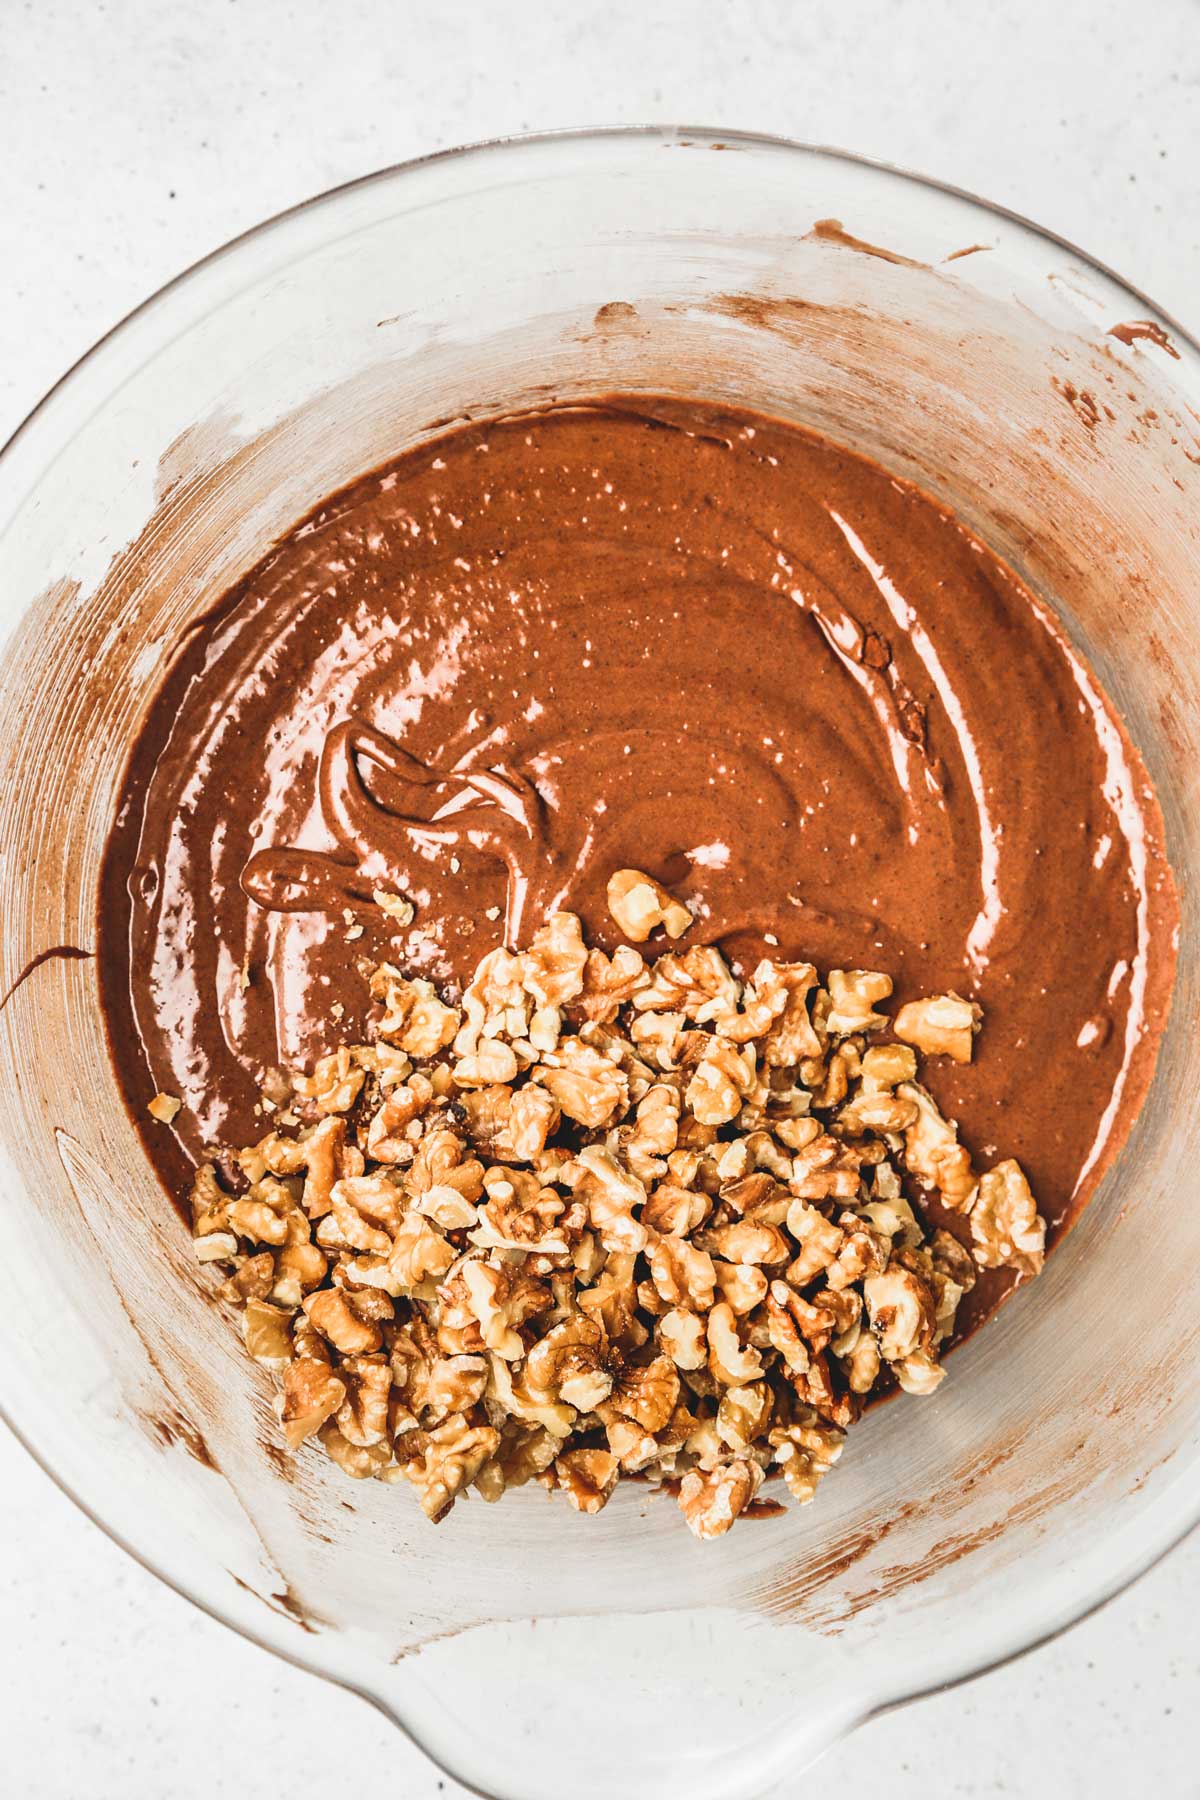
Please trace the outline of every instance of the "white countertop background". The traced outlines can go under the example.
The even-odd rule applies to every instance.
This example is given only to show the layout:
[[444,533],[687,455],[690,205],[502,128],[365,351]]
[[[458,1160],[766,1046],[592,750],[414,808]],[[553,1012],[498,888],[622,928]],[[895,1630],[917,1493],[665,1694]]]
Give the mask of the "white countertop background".
[[[94,338],[168,277],[237,232],[318,190],[418,153],[492,135],[558,126],[660,120],[759,129],[849,148],[944,178],[1028,214],[1104,259],[1195,331],[1200,329],[1200,0],[606,0],[99,0],[0,0],[0,440]],[[278,1661],[204,1617],[123,1556],[0,1432],[0,1794],[12,1800],[187,1800],[383,1793],[409,1800],[461,1794],[364,1703]],[[877,1722],[831,1753],[814,1779],[825,1790],[913,1800],[999,1795],[1101,1800],[1136,1792],[1171,1800],[1200,1797],[1200,1539],[1195,1538],[1099,1615],[1008,1669]]]

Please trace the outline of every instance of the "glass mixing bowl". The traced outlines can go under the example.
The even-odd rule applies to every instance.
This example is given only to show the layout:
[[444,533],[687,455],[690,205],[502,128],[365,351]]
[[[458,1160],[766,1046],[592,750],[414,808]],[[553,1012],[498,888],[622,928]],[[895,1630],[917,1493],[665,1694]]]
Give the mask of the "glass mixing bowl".
[[153,1179],[109,1073],[93,961],[52,956],[29,971],[0,1012],[0,1191],[4,1206],[3,1405],[16,1430],[66,1491],[149,1568],[250,1638],[371,1698],[464,1782],[511,1800],[688,1792],[692,1800],[763,1793],[871,1713],[1009,1658],[1097,1606],[1175,1542],[1200,1512],[1200,1324],[1191,1271],[1200,1258],[1200,1036],[1196,1033],[1200,831],[1200,348],[1142,297],[1060,241],[967,196],[839,154],[761,138],[658,128],[494,143],[394,169],[322,197],[244,236],[164,289],[95,348],[41,404],[0,460],[0,894],[6,987],[48,949],[95,947],[97,866],[129,742],[182,634],[282,531],[326,493],[449,421],[606,389],[673,390],[757,406],[829,431],[943,497],[1052,601],[1122,712],[1156,780],[1184,898],[1179,983],[1154,1088],[1123,1157],[1042,1275],[955,1357],[936,1400],[900,1400],[868,1416],[817,1502],[698,1545],[666,1498],[626,1489],[594,1520],[525,1488],[494,1510],[473,1501],[431,1530],[406,1492],[347,1481],[319,1455],[280,1456],[269,1406],[273,1380],[246,1359],[233,1324],[212,1302],[181,1223]]

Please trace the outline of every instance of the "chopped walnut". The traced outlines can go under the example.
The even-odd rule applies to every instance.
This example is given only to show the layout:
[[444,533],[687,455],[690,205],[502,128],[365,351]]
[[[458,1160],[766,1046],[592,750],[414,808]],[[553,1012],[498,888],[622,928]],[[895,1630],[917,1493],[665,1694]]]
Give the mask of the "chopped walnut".
[[317,1238],[320,1245],[387,1255],[402,1216],[402,1195],[388,1175],[382,1173],[345,1178],[334,1183],[329,1193],[329,1211],[318,1223]]
[[514,1283],[508,1265],[469,1259],[462,1266],[461,1274],[469,1297],[469,1303],[481,1329],[485,1346],[507,1361],[520,1361],[525,1352],[525,1345],[515,1326],[519,1321],[514,1293]]
[[493,1352],[489,1357],[490,1367],[487,1395],[489,1412],[494,1416],[498,1413],[541,1427],[560,1440],[568,1439],[577,1417],[576,1410],[563,1401],[555,1402],[540,1398],[523,1383],[515,1378],[509,1362]]
[[671,1308],[656,1321],[655,1338],[679,1368],[690,1371],[704,1367],[707,1360],[707,1346],[704,1322],[699,1315],[684,1308]]
[[768,1440],[774,1452],[774,1461],[782,1468],[785,1480],[795,1499],[805,1505],[814,1498],[818,1482],[841,1455],[844,1444],[844,1433],[822,1420],[811,1410],[803,1412],[802,1418],[786,1426],[771,1431]]
[[321,1114],[339,1114],[347,1112],[353,1105],[362,1089],[365,1079],[365,1072],[352,1064],[349,1048],[344,1046],[337,1051],[319,1060],[311,1077],[295,1076],[293,1083],[296,1094],[312,1102]]
[[460,1190],[448,1184],[434,1183],[418,1196],[414,1205],[414,1211],[426,1217],[444,1232],[462,1231],[477,1225],[480,1215],[475,1204],[464,1197]]
[[792,1193],[805,1200],[820,1200],[832,1198],[851,1200],[857,1197],[861,1184],[861,1155],[853,1147],[822,1133],[803,1147],[792,1161],[789,1187]]
[[361,1447],[345,1436],[335,1421],[329,1420],[319,1430],[318,1437],[327,1455],[352,1479],[368,1479],[382,1474],[392,1460],[391,1446],[382,1442],[366,1447]]
[[648,1197],[642,1211],[642,1221],[648,1230],[667,1235],[686,1237],[700,1226],[712,1211],[712,1200],[702,1191],[691,1189],[668,1180],[658,1184]]
[[552,916],[536,934],[524,959],[523,985],[539,1008],[561,1008],[573,1002],[581,992],[587,955],[578,918],[571,914],[560,913]]
[[696,1248],[683,1236],[664,1235],[648,1252],[651,1277],[658,1294],[670,1307],[689,1306],[699,1313],[707,1312],[713,1303],[715,1279],[713,1260],[706,1250]]
[[604,1331],[598,1320],[577,1312],[554,1326],[530,1351],[525,1364],[525,1379],[531,1392],[550,1401],[562,1401],[582,1412],[592,1412],[610,1397],[614,1383]]
[[559,1110],[551,1094],[538,1087],[527,1085],[513,1092],[504,1144],[514,1162],[534,1161],[545,1148],[548,1137],[558,1122]]
[[704,1233],[704,1247],[730,1263],[768,1266],[781,1264],[789,1260],[793,1248],[785,1234],[779,1228],[749,1219],[742,1219]]
[[970,1063],[974,1040],[982,1021],[982,1008],[951,992],[907,1003],[899,1009],[892,1026],[897,1037],[920,1050],[923,1055],[946,1055],[961,1064]]
[[293,1352],[288,1316],[278,1308],[250,1298],[246,1303],[243,1315],[243,1334],[248,1354],[256,1361],[274,1367],[284,1367],[291,1362]]
[[537,1176],[528,1171],[497,1166],[485,1175],[486,1201],[478,1213],[478,1222],[471,1234],[471,1242],[482,1248],[523,1251],[538,1250],[545,1254],[566,1254],[567,1243],[559,1221],[565,1206],[564,1198],[553,1188],[543,1186]]
[[255,1243],[262,1243],[279,1246],[287,1242],[289,1228],[287,1215],[296,1207],[290,1192],[279,1183],[265,1179],[252,1185],[247,1196],[229,1202],[226,1209],[228,1222],[237,1234]]
[[844,1244],[844,1232],[815,1207],[802,1199],[791,1202],[787,1216],[787,1229],[800,1248],[788,1271],[789,1280],[797,1287],[803,1286],[820,1274],[835,1261]]
[[603,1271],[593,1285],[579,1290],[577,1297],[580,1308],[601,1322],[609,1339],[626,1350],[635,1350],[647,1341],[649,1333],[638,1316],[636,1304],[635,1252],[609,1253]]
[[439,1421],[454,1413],[465,1413],[481,1401],[488,1385],[489,1363],[483,1355],[459,1354],[440,1358],[427,1367],[419,1394],[411,1395],[424,1421]]
[[605,1409],[607,1414],[616,1413],[633,1420],[651,1435],[661,1431],[671,1417],[679,1397],[680,1383],[678,1372],[672,1360],[666,1356],[656,1356],[648,1363],[641,1365],[626,1365],[620,1371]]
[[348,1355],[359,1355],[374,1352],[380,1348],[382,1337],[378,1326],[364,1320],[355,1309],[346,1293],[339,1289],[323,1289],[305,1297],[304,1310],[311,1323],[338,1351]]
[[974,1260],[983,1268],[1012,1268],[1026,1275],[1037,1274],[1043,1265],[1046,1227],[1024,1174],[1016,1160],[1008,1159],[980,1177],[977,1196],[970,1210]]
[[697,1538],[705,1540],[724,1535],[754,1497],[762,1480],[762,1471],[757,1463],[746,1458],[736,1457],[720,1462],[709,1472],[694,1470],[684,1476],[678,1502],[689,1527]]
[[684,1014],[680,1012],[647,1012],[636,1015],[629,1023],[629,1035],[639,1054],[654,1070],[669,1073],[677,1069],[679,1060],[678,1051],[682,1033],[686,1022]]
[[666,1173],[666,1159],[677,1146],[681,1101],[677,1091],[663,1082],[655,1082],[637,1103],[633,1126],[622,1131],[622,1147],[625,1158],[634,1174],[644,1182]]
[[[269,1251],[264,1251],[236,1261],[233,1272],[219,1289],[221,1297],[232,1303],[245,1305],[252,1300],[264,1300],[270,1295],[276,1279],[274,1255]],[[234,1260],[236,1255],[236,1241],[230,1233],[230,1247],[223,1260]]]
[[[325,1117],[303,1135],[298,1145],[291,1147],[299,1152],[298,1165],[305,1170],[301,1204],[310,1219],[319,1219],[331,1209],[333,1185],[339,1180],[354,1178],[363,1172],[364,1160],[358,1150],[346,1147],[346,1120],[336,1114]],[[284,1173],[282,1169],[276,1168],[275,1173]]]
[[[1019,1165],[1003,1161],[977,1181],[968,1151],[919,1080],[919,1053],[968,1060],[979,1010],[951,993],[907,1004],[896,1016],[897,1042],[869,1042],[886,1024],[887,976],[835,969],[822,989],[813,965],[762,960],[745,982],[710,944],[647,961],[627,942],[611,958],[585,944],[577,918],[560,912],[521,951],[498,947],[484,957],[458,1006],[386,963],[369,978],[377,1019],[367,1042],[337,1045],[306,1074],[271,1072],[263,1091],[273,1130],[231,1156],[229,1192],[213,1163],[197,1169],[190,1196],[195,1251],[222,1299],[240,1310],[247,1353],[282,1379],[277,1409],[288,1445],[313,1441],[351,1478],[411,1483],[435,1520],[470,1486],[489,1502],[534,1479],[565,1493],[581,1513],[600,1511],[622,1475],[677,1483],[684,1513],[698,1537],[719,1536],[750,1503],[769,1464],[803,1504],[840,1453],[844,1431],[880,1387],[932,1394],[976,1265],[1033,1273],[1044,1258],[1045,1227]],[[629,936],[644,942],[675,902],[634,871],[616,882]],[[971,1249],[929,1220],[928,1189],[962,1218]]]
[[485,1501],[492,1503],[500,1499],[508,1489],[522,1486],[542,1475],[552,1466],[561,1448],[561,1440],[537,1424],[528,1424],[511,1416],[501,1416],[497,1428],[500,1433],[500,1444],[490,1460],[485,1463],[476,1478],[475,1487]]
[[940,1363],[936,1362],[928,1351],[918,1351],[894,1364],[894,1372],[900,1386],[904,1391],[914,1395],[927,1396],[935,1390],[945,1375],[945,1369]]
[[916,1103],[898,1094],[890,1092],[869,1093],[863,1090],[838,1113],[838,1125],[840,1130],[852,1136],[858,1136],[868,1133],[877,1133],[893,1136],[903,1132],[916,1122],[918,1111]]
[[598,1449],[578,1449],[561,1454],[554,1464],[558,1487],[565,1491],[571,1504],[581,1513],[594,1514],[602,1510],[616,1487],[619,1473],[619,1460],[611,1452]]
[[761,1356],[753,1346],[743,1346],[733,1308],[724,1300],[714,1306],[708,1316],[707,1333],[709,1350],[708,1367],[718,1382],[725,1386],[737,1386],[757,1379],[764,1372]]
[[454,1249],[442,1234],[425,1218],[415,1213],[409,1213],[400,1221],[388,1259],[388,1270],[402,1292],[417,1290],[427,1279],[436,1278],[446,1273],[454,1261]]
[[915,1273],[893,1264],[882,1272],[867,1276],[862,1286],[872,1328],[877,1336],[882,1356],[889,1362],[903,1361],[929,1346],[935,1324],[935,1308],[931,1292]]
[[917,1072],[917,1058],[912,1048],[904,1044],[872,1045],[862,1056],[860,1073],[864,1094],[875,1094],[893,1089],[902,1082],[914,1080]]
[[584,973],[583,988],[572,1005],[590,1021],[607,1023],[615,1019],[620,1009],[640,989],[650,984],[650,973],[641,955],[628,944],[619,945],[611,958],[595,948],[588,952]]
[[385,964],[375,971],[370,983],[371,996],[382,1003],[384,1010],[378,1026],[379,1035],[412,1057],[429,1058],[452,1041],[458,1023],[456,1012],[438,999],[430,983],[419,979],[407,980],[394,967]]
[[403,1453],[402,1469],[405,1476],[417,1489],[423,1511],[432,1522],[439,1522],[450,1509],[458,1493],[472,1482],[499,1445],[499,1435],[492,1427],[470,1424],[464,1415],[454,1415],[428,1432],[413,1432],[400,1440],[398,1447]]
[[755,1063],[753,1051],[748,1048],[740,1049],[719,1034],[713,1034],[709,1040],[703,1055],[697,1064],[686,1092],[685,1099],[694,1116],[701,1124],[722,1125],[736,1117],[746,1096],[752,1092],[755,1084]]
[[660,1449],[656,1438],[633,1420],[617,1417],[606,1424],[606,1433],[611,1453],[616,1457],[623,1472],[631,1475],[643,1472],[659,1459]]
[[811,964],[762,961],[754,971],[753,986],[758,1000],[772,1012],[773,1020],[763,1036],[763,1059],[767,1066],[773,1068],[795,1068],[803,1059],[820,1054],[821,1044],[810,1019],[808,996],[817,984],[816,970]]
[[647,1242],[647,1229],[634,1214],[634,1208],[642,1205],[646,1198],[645,1188],[637,1178],[623,1169],[612,1153],[596,1144],[581,1150],[578,1160],[584,1172],[575,1192],[588,1203],[590,1222],[597,1231],[605,1248],[616,1251],[635,1252],[644,1248]]
[[717,1289],[722,1299],[730,1305],[734,1313],[739,1317],[752,1313],[761,1303],[767,1293],[768,1279],[766,1274],[759,1266],[748,1264],[733,1264],[716,1260],[714,1267]]
[[945,1230],[939,1229],[933,1233],[929,1246],[932,1264],[935,1271],[954,1282],[964,1294],[973,1288],[976,1278],[975,1269],[971,1254],[958,1240]]
[[836,1257],[826,1271],[827,1286],[836,1291],[862,1283],[867,1275],[885,1270],[893,1250],[887,1235],[872,1228],[864,1216],[844,1213],[838,1222],[843,1232],[843,1241]]
[[850,1390],[857,1394],[868,1394],[879,1377],[882,1360],[878,1341],[869,1333],[860,1331],[854,1343],[842,1354],[841,1358]]
[[372,897],[375,903],[396,926],[402,929],[411,924],[415,916],[415,909],[412,903],[398,894],[376,887],[373,891]]
[[746,1452],[764,1435],[774,1407],[772,1392],[764,1380],[746,1386],[728,1389],[721,1397],[716,1418],[717,1433],[724,1445],[738,1453]]
[[717,1022],[737,1018],[738,986],[718,950],[711,946],[695,946],[681,955],[670,953],[659,958],[653,966],[650,980],[634,993],[633,1004],[637,1010],[678,1011],[698,1022]]
[[610,877],[607,889],[608,910],[624,935],[634,943],[644,943],[660,926],[670,939],[679,939],[693,923],[690,911],[653,877],[633,869],[620,869]]
[[829,1008],[825,1018],[826,1029],[836,1037],[880,1029],[889,1023],[887,1016],[873,1009],[892,993],[892,981],[886,974],[859,970],[846,971],[831,970],[828,979]]
[[279,1416],[287,1443],[294,1451],[339,1409],[346,1395],[346,1386],[327,1363],[299,1357],[286,1367],[279,1409]]
[[916,1121],[905,1131],[905,1162],[912,1174],[938,1189],[945,1204],[954,1211],[965,1210],[976,1186],[969,1153],[958,1141],[956,1127],[944,1118],[926,1090],[916,1082],[906,1082],[897,1089],[898,1095],[915,1103],[918,1110]]
[[388,1405],[392,1384],[392,1372],[387,1360],[364,1357],[346,1357],[339,1366],[340,1377],[347,1382],[347,1395],[336,1415],[336,1427],[349,1443],[361,1448],[384,1443],[387,1438]]
[[486,1087],[511,1083],[517,1075],[519,1066],[517,1057],[511,1046],[499,1039],[484,1038],[475,1052],[461,1058],[454,1067],[454,1079],[460,1087]]
[[607,1058],[577,1038],[561,1041],[555,1054],[562,1059],[562,1066],[549,1067],[543,1064],[535,1072],[535,1079],[548,1090],[563,1114],[587,1128],[594,1129],[607,1125],[627,1101],[628,1083],[622,1071]]
[[483,1193],[484,1167],[478,1160],[467,1155],[466,1146],[458,1133],[441,1124],[432,1124],[426,1128],[410,1167],[405,1184],[412,1193],[421,1194],[436,1186],[454,1188],[468,1201],[477,1202]]

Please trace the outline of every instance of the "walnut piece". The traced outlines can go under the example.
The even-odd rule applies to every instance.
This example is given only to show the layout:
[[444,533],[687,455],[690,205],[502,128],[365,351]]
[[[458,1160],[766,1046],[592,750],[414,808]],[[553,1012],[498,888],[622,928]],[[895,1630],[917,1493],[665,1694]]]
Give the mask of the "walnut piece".
[[429,1058],[452,1040],[458,1023],[456,1013],[439,1000],[429,982],[421,980],[406,980],[398,970],[386,963],[376,970],[370,981],[371,996],[382,1003],[384,1010],[378,1026],[379,1035],[413,1057]]
[[974,1259],[983,1268],[1012,1268],[1026,1275],[1037,1274],[1043,1265],[1046,1227],[1024,1174],[1016,1160],[1007,1159],[980,1177],[977,1196],[970,1212]]
[[346,1395],[346,1384],[335,1375],[327,1363],[300,1357],[288,1365],[285,1373],[279,1415],[287,1443],[294,1451],[339,1409]]
[[243,1316],[243,1333],[247,1352],[255,1361],[274,1367],[285,1367],[291,1362],[293,1353],[288,1316],[278,1308],[254,1299],[247,1299]]
[[739,1048],[719,1034],[713,1034],[699,1062],[686,1091],[685,1099],[694,1117],[704,1125],[724,1125],[737,1116],[744,1098],[752,1092],[755,1081],[755,1064],[752,1050]]
[[551,1402],[562,1401],[582,1412],[593,1411],[608,1399],[613,1390],[613,1377],[603,1328],[597,1320],[578,1312],[556,1325],[531,1349],[526,1360],[526,1383],[532,1393]]
[[566,1492],[568,1499],[577,1511],[587,1514],[597,1513],[605,1506],[616,1486],[619,1473],[619,1459],[610,1452],[597,1449],[580,1449],[560,1454],[554,1465],[558,1486]]
[[337,1051],[317,1061],[311,1078],[300,1075],[293,1077],[293,1086],[297,1095],[312,1102],[321,1114],[338,1114],[347,1112],[353,1105],[362,1089],[365,1079],[365,1070],[353,1065],[349,1049],[344,1046]]
[[917,1118],[905,1132],[905,1163],[912,1173],[940,1191],[944,1203],[953,1210],[965,1210],[976,1186],[969,1153],[959,1142],[956,1128],[944,1118],[926,1090],[916,1082],[906,1082],[897,1087],[897,1094],[917,1105]]
[[563,1058],[563,1066],[540,1066],[535,1072],[535,1080],[547,1089],[563,1114],[587,1128],[596,1129],[605,1126],[625,1103],[628,1091],[628,1084],[621,1070],[607,1058],[578,1039],[561,1042],[554,1055]]
[[581,993],[587,954],[578,917],[567,913],[559,913],[552,916],[535,935],[523,963],[522,984],[540,1009],[560,1008],[572,1002]]
[[752,1460],[734,1457],[720,1462],[708,1472],[693,1470],[684,1476],[678,1503],[689,1527],[697,1539],[706,1540],[724,1535],[754,1497],[762,1480],[762,1468]]
[[660,926],[670,939],[678,939],[689,929],[693,921],[689,910],[652,877],[637,870],[625,868],[617,871],[610,877],[607,888],[608,909],[624,935],[634,943],[644,943]]
[[657,1356],[644,1365],[625,1366],[620,1372],[606,1409],[633,1420],[651,1435],[661,1431],[669,1420],[679,1397],[680,1385],[679,1376],[673,1361],[667,1356]]
[[900,1008],[894,1020],[893,1028],[897,1037],[920,1050],[923,1055],[946,1055],[962,1065],[971,1061],[974,1037],[982,1023],[982,1008],[951,992],[909,1002]]
[[892,993],[892,981],[886,974],[860,970],[845,971],[831,970],[828,979],[829,1006],[825,1019],[826,1030],[838,1036],[879,1029],[888,1023],[887,1016],[872,1009]]
[[774,1451],[774,1461],[782,1468],[785,1480],[794,1498],[801,1504],[807,1504],[814,1498],[819,1481],[839,1458],[844,1447],[844,1433],[825,1423],[811,1409],[804,1409],[802,1418],[769,1434],[769,1442]]
[[683,1236],[665,1235],[649,1251],[650,1276],[658,1293],[671,1307],[688,1306],[700,1313],[707,1312],[714,1302],[715,1274],[713,1260],[706,1250],[698,1249]]
[[423,1511],[432,1522],[439,1522],[450,1510],[458,1493],[474,1480],[499,1443],[499,1435],[492,1427],[470,1424],[464,1415],[455,1415],[429,1432],[416,1432],[400,1440],[405,1459],[402,1465],[404,1475],[417,1489]]

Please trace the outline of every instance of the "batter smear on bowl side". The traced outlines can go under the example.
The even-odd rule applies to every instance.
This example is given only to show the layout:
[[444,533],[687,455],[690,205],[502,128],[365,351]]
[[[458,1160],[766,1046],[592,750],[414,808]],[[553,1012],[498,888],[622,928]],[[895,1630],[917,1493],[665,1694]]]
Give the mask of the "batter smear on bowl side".
[[1171,992],[1176,904],[1158,809],[1138,754],[1056,620],[1000,560],[927,495],[834,443],[773,419],[698,403],[629,395],[475,425],[428,442],[324,502],[265,557],[182,648],[136,742],[102,872],[101,986],[121,1088],[164,1183],[191,1206],[198,1246],[242,1306],[252,1354],[284,1370],[283,1423],[293,1444],[314,1435],[350,1473],[412,1480],[435,1517],[471,1482],[489,1497],[536,1475],[594,1511],[623,1471],[673,1481],[700,1536],[724,1530],[774,1465],[806,1499],[867,1397],[896,1385],[930,1392],[944,1351],[982,1321],[1074,1219],[1124,1139],[1148,1086]]

